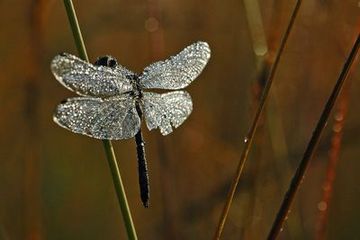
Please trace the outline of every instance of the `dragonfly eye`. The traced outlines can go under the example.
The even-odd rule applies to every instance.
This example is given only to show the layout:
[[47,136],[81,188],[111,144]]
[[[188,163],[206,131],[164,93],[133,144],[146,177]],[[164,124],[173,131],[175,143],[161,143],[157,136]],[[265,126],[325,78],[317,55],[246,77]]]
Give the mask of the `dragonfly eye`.
[[108,66],[111,67],[115,67],[117,65],[117,61],[114,59],[112,58],[108,60]]
[[95,65],[101,66],[114,67],[117,65],[117,60],[114,58],[110,56],[104,56],[100,57],[96,60]]

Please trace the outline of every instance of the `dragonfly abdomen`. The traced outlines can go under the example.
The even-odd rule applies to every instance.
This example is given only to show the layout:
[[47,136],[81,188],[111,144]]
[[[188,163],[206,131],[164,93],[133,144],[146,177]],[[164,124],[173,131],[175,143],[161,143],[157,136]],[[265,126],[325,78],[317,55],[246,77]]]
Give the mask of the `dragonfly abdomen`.
[[[141,128],[140,128],[138,132],[135,136],[137,154],[138,162],[138,167],[139,183],[141,199],[144,206],[146,209],[149,205],[150,192],[149,185],[149,180],[147,164],[145,152],[145,142],[142,135]],[[141,119],[142,117],[142,113],[139,102],[136,102],[136,109],[138,114]]]

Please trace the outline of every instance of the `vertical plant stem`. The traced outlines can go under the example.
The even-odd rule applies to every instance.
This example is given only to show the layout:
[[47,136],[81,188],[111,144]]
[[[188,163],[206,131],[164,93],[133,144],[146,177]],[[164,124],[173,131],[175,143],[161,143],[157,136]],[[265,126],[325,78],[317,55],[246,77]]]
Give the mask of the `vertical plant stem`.
[[105,148],[106,156],[108,161],[112,176],[119,203],[123,218],[125,226],[127,231],[128,239],[134,240],[138,238],[137,237],[130,210],[127,200],[124,187],[122,181],[118,165],[116,159],[114,151],[110,140],[103,140],[104,148]]
[[346,83],[345,84],[344,89],[339,97],[337,105],[337,109],[334,115],[334,122],[332,130],[331,147],[329,151],[329,155],[328,164],[326,172],[326,176],[323,183],[322,187],[323,191],[321,200],[318,204],[318,211],[319,209],[316,231],[315,240],[326,240],[326,229],[328,221],[330,204],[333,193],[333,187],[335,180],[336,174],[336,170],[340,156],[341,148],[341,143],[343,135],[343,131],[348,107],[349,82]]
[[288,25],[281,42],[272,67],[271,69],[264,88],[260,102],[251,126],[247,135],[244,140],[245,144],[239,162],[234,179],[233,180],[220,218],[214,238],[215,239],[220,239],[224,226],[235,192],[238,184],[252,144],[264,107],[269,95],[270,90],[277,68],[291,31],[295,20],[301,6],[302,0],[297,0],[296,4],[292,14]]
[[[119,169],[111,141],[107,140],[103,140],[103,144],[105,149],[106,156],[111,171],[112,177],[118,200],[122,214],[128,237],[128,239],[135,240],[137,239],[136,231],[133,222],[129,206],[127,200]],[[80,29],[73,4],[71,0],[64,0],[64,3],[74,38],[79,55],[83,60],[89,61],[87,53]]]
[[64,0],[64,3],[69,22],[73,35],[75,43],[78,53],[80,57],[81,58],[89,62],[89,60],[86,49],[81,32],[77,17],[72,0]]
[[[251,37],[253,47],[253,51],[256,58],[256,76],[251,88],[252,97],[251,106],[252,112],[254,112],[259,104],[262,92],[264,88],[268,72],[268,64],[265,63],[265,58],[268,53],[268,49],[263,26],[263,23],[259,7],[258,0],[243,0],[244,10],[247,21],[248,27]],[[263,145],[265,137],[265,123],[264,119],[261,119],[257,128],[257,139],[254,140],[254,152],[252,156],[253,161],[249,164],[248,168],[252,176],[249,181],[249,196],[247,199],[247,203],[248,203],[243,216],[243,222],[241,226],[242,230],[241,239],[249,239],[256,238],[256,234],[261,231],[252,231],[254,220],[253,216],[256,214],[258,203],[256,195],[259,193],[259,188],[262,179],[257,176],[263,165]],[[255,227],[259,229],[259,224]]]
[[312,158],[322,133],[325,127],[332,109],[340,92],[342,88],[343,84],[347,77],[350,69],[356,57],[359,48],[360,42],[360,35],[358,34],[357,38],[353,47],[344,65],[341,73],[327,102],[322,113],[307,147],[304,154],[303,158],[300,163],[293,177],[288,190],[284,198],[275,220],[273,224],[267,239],[276,239],[281,230],[291,206],[296,193],[304,177],[309,162]]
[[[278,96],[276,86],[273,86],[271,96],[269,96],[266,112],[265,121],[261,121],[258,127],[258,138],[263,138],[265,129],[264,126],[266,121],[268,132],[269,130],[270,141],[275,161],[276,169],[277,170],[274,177],[279,194],[281,193],[290,173],[290,167],[288,161],[288,151],[284,132],[282,124],[282,118],[278,108],[278,104],[277,100]],[[259,105],[260,95],[268,77],[270,68],[274,60],[270,55],[271,50],[266,40],[265,31],[263,25],[263,21],[259,5],[257,0],[243,0],[244,9],[252,41],[253,51],[256,58],[257,76],[253,87],[257,90],[253,92],[255,96],[254,101],[255,106]],[[257,172],[253,172],[254,180],[255,184],[251,193],[251,199],[254,199],[248,210],[249,214],[246,218],[248,223],[244,229],[248,232],[254,232],[251,228],[253,224],[253,218],[252,214],[256,214],[257,208],[263,203],[257,204],[256,203],[255,199],[256,189],[262,185],[261,176],[257,176]],[[291,222],[288,223],[289,229],[289,237],[302,238],[300,235],[301,231],[298,227],[302,224],[299,224],[300,219],[296,210]],[[280,27],[279,20],[281,14],[274,14],[272,29]],[[259,232],[259,224],[256,224],[256,229],[255,233],[261,233],[261,229]],[[258,156],[259,150],[254,149]],[[259,168],[262,164],[257,164]],[[279,31],[276,31],[272,34],[275,34]],[[259,161],[258,159],[254,159],[255,161]],[[254,145],[258,144],[256,141]],[[251,205],[253,209],[251,211]]]
[[256,56],[262,61],[265,55],[268,54],[268,46],[266,40],[266,38],[262,19],[258,2],[258,0],[243,0],[243,4],[245,8],[245,11],[248,24],[251,36],[253,46],[253,50]]

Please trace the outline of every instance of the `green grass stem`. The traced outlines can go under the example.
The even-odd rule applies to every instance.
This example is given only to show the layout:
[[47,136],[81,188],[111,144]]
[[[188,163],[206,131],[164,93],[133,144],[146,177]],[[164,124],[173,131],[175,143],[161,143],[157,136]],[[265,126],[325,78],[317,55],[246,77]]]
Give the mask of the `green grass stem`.
[[340,93],[343,85],[348,75],[350,69],[356,57],[360,44],[360,35],[358,34],[357,38],[351,51],[344,65],[340,75],[326,104],[317,124],[303,156],[303,158],[299,164],[297,169],[293,177],[287,192],[284,197],[283,201],[270,231],[267,239],[271,240],[276,239],[279,234],[286,219],[292,203],[299,187],[303,179],[307,169],[308,164],[312,158],[328,120],[331,112]]
[[214,239],[220,239],[225,223],[227,217],[232,203],[235,192],[237,187],[251,147],[253,142],[254,137],[265,105],[268,98],[272,83],[280,60],[296,18],[298,14],[302,1],[303,0],[297,0],[297,1],[290,19],[289,23],[282,39],[273,64],[271,68],[267,79],[266,84],[261,97],[260,102],[248,133],[244,140],[245,145],[241,154],[237,169],[229,191],[227,197],[215,234]]
[[[128,239],[132,240],[136,240],[137,236],[134,224],[132,218],[129,206],[127,200],[124,187],[122,181],[120,171],[117,163],[116,158],[111,141],[107,140],[103,140],[103,144],[105,149],[106,156],[111,172],[114,185],[118,199],[124,222],[128,237]],[[73,4],[71,0],[64,0],[64,3],[69,21],[71,27],[75,42],[80,58],[89,61],[89,60],[81,32],[78,22],[75,10]]]
[[249,27],[250,32],[253,46],[253,50],[256,56],[262,59],[267,53],[268,55],[268,47],[267,43],[261,14],[260,9],[258,2],[258,0],[243,0],[246,16]]
[[64,0],[64,3],[69,22],[72,32],[76,46],[80,58],[81,58],[89,62],[89,57],[88,59],[87,51],[85,46],[80,28],[74,6],[72,2],[72,0]]

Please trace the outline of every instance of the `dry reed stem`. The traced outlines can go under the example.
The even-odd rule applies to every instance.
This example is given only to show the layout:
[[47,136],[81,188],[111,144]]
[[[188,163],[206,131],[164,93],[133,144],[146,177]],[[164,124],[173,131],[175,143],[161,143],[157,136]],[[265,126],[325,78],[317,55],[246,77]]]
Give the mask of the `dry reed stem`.
[[322,133],[325,127],[331,112],[334,106],[338,96],[347,77],[350,69],[356,57],[360,44],[360,35],[358,35],[353,47],[344,65],[341,73],[326,104],[318,122],[315,128],[311,138],[303,156],[303,158],[299,164],[297,169],[293,177],[287,192],[284,198],[280,208],[270,231],[267,239],[272,240],[277,238],[282,229],[284,223],[290,210],[290,208],[298,189],[303,180],[305,174],[309,163],[312,158],[317,146],[320,139]]
[[273,65],[271,69],[261,98],[260,103],[255,115],[254,119],[247,135],[244,140],[245,144],[239,162],[234,179],[233,180],[229,191],[227,197],[214,237],[214,239],[220,239],[231,204],[238,184],[252,144],[265,104],[268,98],[271,86],[281,57],[284,50],[289,36],[300,8],[302,0],[298,0],[295,6],[288,25],[281,42],[276,56]]

